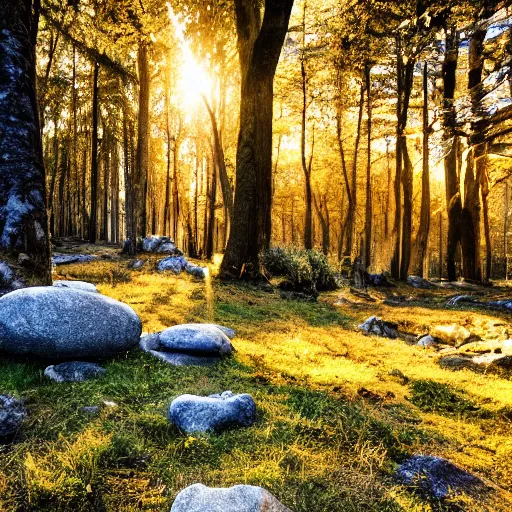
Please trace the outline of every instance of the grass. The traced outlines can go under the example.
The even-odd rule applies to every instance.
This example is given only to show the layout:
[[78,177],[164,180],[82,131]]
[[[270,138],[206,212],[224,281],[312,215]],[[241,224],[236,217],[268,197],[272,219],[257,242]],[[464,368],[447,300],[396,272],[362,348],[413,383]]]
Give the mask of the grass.
[[[440,454],[499,485],[506,492],[512,491],[512,439],[510,432],[512,381],[494,376],[444,370],[436,364],[432,352],[397,341],[364,336],[354,328],[372,313],[414,330],[422,330],[435,322],[503,322],[502,318],[465,310],[449,311],[439,308],[443,298],[434,293],[396,308],[382,303],[333,306],[337,293],[322,295],[318,303],[283,300],[276,294],[247,284],[225,284],[214,281],[214,321],[237,329],[235,356],[209,368],[173,368],[137,350],[105,362],[106,378],[84,383],[56,384],[43,379],[44,363],[2,358],[0,362],[0,393],[12,393],[23,398],[29,414],[16,443],[0,447],[0,511],[168,511],[176,494],[190,483],[201,482],[214,487],[246,483],[266,487],[295,512],[376,511],[423,511],[447,509],[472,510],[510,510],[510,502],[501,498],[492,503],[462,501],[446,505],[426,502],[393,482],[391,476],[396,464],[412,453]],[[154,274],[150,261],[142,271],[127,272],[125,260],[59,267],[59,277],[88,280],[97,283],[101,292],[130,304],[142,318],[144,331],[155,332],[177,323],[210,321],[204,284],[186,275],[178,276]],[[172,398],[184,393],[204,395],[228,390],[252,393],[259,409],[254,427],[193,436],[179,433],[165,417]],[[83,413],[82,406],[99,405],[98,415]],[[390,374],[397,369],[410,379],[408,383]]]

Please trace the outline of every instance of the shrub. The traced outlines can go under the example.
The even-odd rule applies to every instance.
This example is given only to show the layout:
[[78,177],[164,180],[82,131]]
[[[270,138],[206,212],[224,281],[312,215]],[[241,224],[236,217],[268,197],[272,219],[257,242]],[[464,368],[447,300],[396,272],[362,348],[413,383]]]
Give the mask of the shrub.
[[301,250],[293,248],[274,247],[263,254],[262,262],[267,273],[273,276],[284,276],[287,280],[282,284],[284,288],[299,292],[303,292],[315,294],[319,291],[333,290],[338,287],[335,278],[333,270],[330,266],[326,257],[323,253],[313,250]]

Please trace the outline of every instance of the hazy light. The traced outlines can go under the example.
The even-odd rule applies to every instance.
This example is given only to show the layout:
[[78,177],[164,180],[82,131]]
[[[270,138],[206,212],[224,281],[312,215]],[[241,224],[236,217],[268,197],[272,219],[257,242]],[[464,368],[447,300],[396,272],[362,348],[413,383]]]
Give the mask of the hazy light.
[[202,95],[206,95],[211,89],[211,80],[208,74],[197,62],[184,35],[186,26],[179,19],[174,12],[170,4],[167,2],[168,12],[168,16],[172,23],[182,51],[183,59],[180,70],[180,79],[178,85],[181,98],[185,105],[191,107],[195,106],[202,102]]

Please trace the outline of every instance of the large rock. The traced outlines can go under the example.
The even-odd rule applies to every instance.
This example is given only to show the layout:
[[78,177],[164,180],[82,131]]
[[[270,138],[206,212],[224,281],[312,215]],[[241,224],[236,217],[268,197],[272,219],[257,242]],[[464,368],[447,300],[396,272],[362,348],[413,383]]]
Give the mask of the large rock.
[[77,263],[87,263],[98,259],[98,257],[94,255],[74,254],[54,254],[52,260],[53,264],[57,266],[58,265],[70,264]]
[[50,366],[45,369],[44,374],[46,377],[57,382],[80,382],[101,377],[106,375],[106,370],[97,364],[78,361],[73,361]]
[[8,439],[14,436],[20,428],[26,415],[25,409],[23,405],[20,401],[13,397],[2,395],[0,395],[0,440]]
[[358,329],[368,334],[372,334],[383,337],[394,339],[398,338],[399,334],[397,328],[397,324],[390,322],[383,321],[382,319],[375,316],[370,316],[364,323],[359,325]]
[[69,288],[94,293],[99,293],[98,289],[94,284],[82,281],[55,280],[53,282],[53,286],[56,287]]
[[0,298],[0,351],[16,355],[31,355],[47,359],[100,359],[129,349],[138,343],[141,331],[141,323],[136,313],[127,305],[105,296],[68,288],[50,287],[34,287],[12,292]]
[[428,289],[435,288],[435,285],[431,282],[425,279],[418,276],[417,276],[412,275],[407,277],[407,283],[412,286],[419,289]]
[[432,329],[430,334],[436,338],[447,344],[459,347],[466,343],[470,342],[474,338],[469,330],[464,327],[457,324],[453,324],[449,325],[440,325],[436,326]]
[[159,342],[161,350],[173,352],[183,352],[195,355],[205,355],[224,356],[232,353],[232,346],[228,337],[217,327],[211,324],[184,324],[171,327],[161,332],[159,336]]
[[158,272],[170,271],[176,274],[178,274],[185,270],[188,262],[184,256],[171,256],[159,261],[157,265]]
[[210,488],[202,484],[197,483],[190,486],[181,491],[177,496],[171,508],[171,512],[291,512],[291,510],[278,501],[274,496],[264,489],[259,487],[246,485],[237,485],[230,488]]
[[256,407],[254,401],[250,395],[246,394],[233,395],[229,390],[219,395],[213,395],[206,397],[191,395],[182,395],[172,401],[169,411],[169,418],[173,424],[186,433],[199,432],[204,432],[209,430],[218,429],[233,425],[244,426],[249,426],[253,424],[255,419]]
[[406,485],[415,486],[420,493],[428,497],[439,499],[444,499],[465,493],[471,495],[488,488],[479,478],[467,472],[445,459],[437,457],[431,456],[414,455],[399,466],[396,472],[396,477],[399,482]]
[[175,244],[169,237],[152,235],[147,235],[142,241],[142,250],[146,252],[158,253],[183,254],[177,248]]

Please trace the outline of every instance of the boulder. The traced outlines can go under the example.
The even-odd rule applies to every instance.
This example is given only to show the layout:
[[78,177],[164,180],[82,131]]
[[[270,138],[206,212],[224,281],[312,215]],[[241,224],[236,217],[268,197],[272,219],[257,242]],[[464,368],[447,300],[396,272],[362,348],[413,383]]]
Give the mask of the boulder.
[[71,362],[66,362],[56,365],[49,366],[45,369],[44,374],[46,377],[57,382],[81,382],[92,379],[101,377],[106,375],[106,370],[97,364],[77,361],[73,361]]
[[185,267],[185,271],[190,274],[197,278],[204,279],[206,275],[205,270],[205,268],[195,265],[188,263]]
[[200,356],[177,352],[167,352],[155,350],[148,350],[147,352],[159,359],[174,366],[209,366],[218,363],[222,358],[215,356]]
[[263,488],[247,485],[237,485],[230,488],[210,488],[200,483],[196,483],[182,490],[177,496],[171,508],[171,512],[291,512],[291,510],[278,501],[273,495]]
[[512,299],[503,299],[505,300],[492,301],[487,303],[488,306],[492,308],[501,310],[512,311]]
[[146,252],[156,252],[161,243],[161,237],[160,237],[153,235],[147,235],[142,241],[142,250]]
[[375,316],[371,316],[373,317],[368,318],[364,323],[359,325],[358,329],[368,334],[374,334],[378,336],[394,339],[398,338],[399,334],[397,328],[397,324],[390,322],[383,321],[382,319]]
[[99,258],[94,255],[72,254],[56,254],[55,252],[52,258],[52,261],[54,266],[60,265],[78,263],[87,263],[95,260]]
[[20,428],[26,415],[25,409],[22,402],[11,396],[0,395],[0,440],[4,440],[12,438]]
[[142,251],[146,252],[159,253],[166,253],[178,255],[182,255],[182,252],[178,250],[175,244],[169,237],[152,235],[148,235],[142,240],[141,247]]
[[476,298],[474,296],[470,295],[455,295],[457,296],[453,297],[447,301],[446,306],[448,307],[452,307],[457,306],[463,304],[473,304],[478,302]]
[[[236,335],[236,331],[234,329],[216,324],[204,324],[207,325],[211,325],[221,330],[229,339],[233,339]],[[512,340],[510,340],[511,342],[511,351],[512,349]]]
[[191,395],[182,395],[172,401],[169,411],[169,418],[173,424],[181,430],[188,433],[197,432],[204,432],[210,430],[223,428],[234,425],[241,426],[251,426],[255,420],[256,408],[255,403],[251,396],[247,394],[234,395],[230,390],[218,395],[213,395],[206,397]]
[[441,499],[445,499],[465,493],[471,495],[485,490],[488,487],[477,477],[458,467],[447,460],[439,457],[418,455],[414,455],[399,466],[395,474],[398,481],[403,484],[413,486],[423,495],[430,498]]
[[102,295],[69,288],[55,287],[35,287],[14,291],[0,298],[0,351],[16,355],[30,355],[47,359],[100,359],[129,349],[138,343],[141,331],[141,323],[136,313],[127,305]]
[[94,284],[82,281],[74,281],[58,280],[53,281],[53,286],[56,287],[68,288],[73,289],[80,290],[93,293],[99,293],[98,289]]
[[450,355],[444,356],[437,361],[441,368],[450,370],[457,371],[465,369],[469,369],[475,371],[480,371],[479,366],[474,362],[472,357],[469,357],[461,355]]
[[171,271],[176,274],[181,273],[187,266],[188,262],[184,256],[171,256],[159,261],[157,265],[158,272]]
[[435,339],[430,335],[426,335],[424,336],[423,336],[418,340],[417,345],[423,347],[427,348],[428,347],[434,346],[436,343]]
[[435,285],[431,282],[425,279],[418,276],[417,276],[412,275],[407,277],[407,283],[412,286],[419,289],[430,289],[435,287]]
[[459,347],[471,340],[472,336],[471,332],[464,327],[457,324],[452,324],[450,325],[440,325],[436,326],[432,329],[430,334],[436,338],[447,344]]
[[160,350],[171,352],[182,352],[194,355],[224,356],[230,354],[233,348],[229,339],[219,328],[211,324],[184,324],[171,327],[161,332],[159,336],[159,342]]
[[130,261],[128,264],[128,268],[130,269],[137,270],[143,267],[144,265],[144,261],[139,259],[137,259]]

